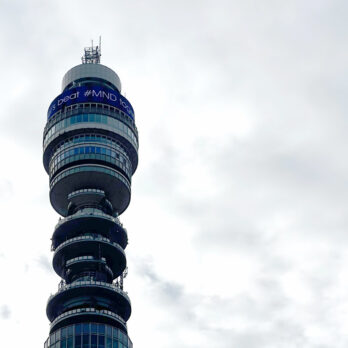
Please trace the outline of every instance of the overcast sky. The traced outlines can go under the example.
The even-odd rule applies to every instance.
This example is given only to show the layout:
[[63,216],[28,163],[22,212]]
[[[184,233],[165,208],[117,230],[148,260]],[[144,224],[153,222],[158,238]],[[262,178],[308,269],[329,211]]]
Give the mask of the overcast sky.
[[128,323],[129,334],[136,348],[346,348],[348,344],[348,325],[347,144],[348,2],[335,0],[296,1],[170,0],[90,1],[0,0],[1,85],[0,144],[2,150],[0,177],[0,327],[1,347],[42,347],[50,329],[45,309],[47,298],[56,291],[59,278],[51,268],[50,239],[58,217],[48,202],[48,177],[42,165],[42,134],[49,104],[59,93],[64,72],[79,63],[85,46],[102,34],[102,62],[117,72],[123,84],[123,92],[133,105],[140,137],[139,167],[133,178],[132,202],[121,218],[130,235],[127,250],[129,273],[124,285],[132,300],[133,313]]

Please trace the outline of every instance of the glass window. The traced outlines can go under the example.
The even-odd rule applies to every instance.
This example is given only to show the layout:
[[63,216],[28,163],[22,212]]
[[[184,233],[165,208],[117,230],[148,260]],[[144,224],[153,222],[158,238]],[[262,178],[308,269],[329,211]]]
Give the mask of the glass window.
[[120,341],[124,343],[127,343],[127,337],[121,330],[120,332]]
[[93,333],[97,333],[97,324],[95,323],[91,323],[91,332]]
[[82,325],[80,324],[76,324],[75,327],[75,335],[80,335],[82,331]]
[[112,339],[109,337],[107,337],[106,348],[112,348]]
[[62,335],[62,339],[66,338],[67,336],[67,328],[65,327],[66,328],[62,328],[61,335]]
[[114,339],[113,340],[113,347],[111,348],[119,348],[118,341]]
[[103,334],[104,336],[105,332],[105,325],[103,324],[99,324],[98,327],[98,332],[99,334]]
[[67,343],[65,339],[61,341],[61,348],[66,348]]
[[83,335],[83,348],[89,348],[89,335],[87,334],[85,335]]
[[50,344],[56,343],[55,342],[55,333],[52,333],[50,336]]
[[56,342],[60,340],[60,330],[57,330],[56,333]]
[[83,326],[83,333],[85,334],[90,332],[89,327],[89,323],[84,323]]
[[79,335],[75,336],[75,348],[81,348],[81,337],[82,336]]
[[73,337],[69,337],[67,341],[67,348],[73,348]]
[[91,335],[91,348],[97,348],[97,336],[95,335]]
[[72,336],[73,334],[73,325],[72,325],[68,327],[67,330],[68,336]]
[[99,336],[98,337],[98,348],[104,348],[105,346],[105,336],[101,335]]
[[108,337],[112,337],[112,327],[110,326],[106,326],[106,332]]

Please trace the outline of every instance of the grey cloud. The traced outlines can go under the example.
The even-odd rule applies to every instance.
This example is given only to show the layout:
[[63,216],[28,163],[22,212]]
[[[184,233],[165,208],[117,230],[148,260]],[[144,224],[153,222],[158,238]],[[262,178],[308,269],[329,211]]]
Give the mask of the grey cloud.
[[45,255],[40,255],[36,261],[37,261],[37,263],[45,272],[53,274],[53,268],[50,261],[49,260]]
[[[259,128],[254,137],[243,142],[228,142],[211,150],[203,142],[195,149],[190,149],[192,157],[202,156],[202,160],[210,164],[208,169],[218,188],[210,200],[203,200],[192,195],[183,196],[179,188],[185,181],[185,175],[179,175],[170,197],[160,190],[158,199],[172,207],[183,221],[192,220],[197,230],[193,242],[199,252],[215,248],[227,252],[243,252],[261,268],[257,288],[237,298],[225,299],[220,307],[217,300],[209,310],[206,303],[208,299],[197,294],[187,294],[183,288],[179,289],[180,306],[189,306],[191,320],[188,325],[192,331],[201,330],[201,336],[214,343],[216,347],[240,346],[249,348],[260,347],[330,347],[324,342],[318,344],[309,332],[310,328],[325,327],[329,338],[335,335],[337,323],[336,315],[341,299],[327,299],[338,284],[337,274],[342,266],[347,236],[345,232],[347,224],[345,209],[347,184],[345,179],[346,167],[339,158],[327,156],[325,146],[316,142],[316,138],[297,144],[293,135],[266,134]],[[311,296],[310,302],[304,306],[298,298],[285,296],[283,280],[290,273],[296,273]],[[167,283],[149,269],[143,272],[154,284],[154,291],[162,295]],[[245,321],[245,327],[242,331],[235,328],[222,329],[223,323],[219,324],[219,317],[227,320],[232,317],[235,313],[235,321]],[[184,157],[180,154],[174,154],[179,168],[183,165]],[[205,320],[206,316],[214,319],[215,312],[219,312],[215,326]],[[175,296],[169,296],[161,304],[168,306]],[[199,308],[207,310],[204,318],[198,314]],[[171,168],[162,167],[163,173]],[[344,149],[336,148],[343,155]],[[278,227],[279,217],[282,222]],[[345,346],[342,340],[340,347]]]
[[[345,173],[348,169],[340,159],[329,158],[324,151],[320,155],[320,148],[315,148],[316,154],[306,148],[304,143],[296,146],[286,135],[282,138],[273,136],[268,139],[262,139],[262,132],[260,140],[259,134],[243,143],[232,142],[222,147],[213,146],[209,149],[204,145],[191,150],[191,158],[199,158],[202,164],[209,163],[208,172],[214,182],[216,193],[208,199],[197,198],[193,195],[182,196],[179,192],[179,188],[185,181],[185,176],[197,174],[179,172],[175,177],[176,183],[170,196],[165,195],[165,186],[158,186],[162,202],[168,202],[179,213],[201,225],[202,230],[210,230],[212,234],[238,239],[251,237],[249,242],[256,243],[265,237],[258,225],[262,220],[271,219],[280,214],[292,216],[296,219],[297,229],[302,228],[298,225],[306,226],[307,232],[324,234],[331,227],[330,235],[344,237],[344,227],[347,223],[343,208],[347,202],[345,193],[348,189]],[[165,178],[170,175],[171,167],[163,164],[161,174]],[[178,158],[176,171],[185,164],[180,154],[173,155]],[[156,171],[150,171],[146,178],[156,177]],[[214,238],[215,242],[219,242],[218,238]],[[219,240],[224,242],[224,237]]]
[[11,315],[11,311],[9,307],[6,305],[2,305],[0,308],[0,317],[4,320],[10,319]]
[[[146,287],[152,302],[160,302],[161,308],[168,315],[162,319],[161,328],[178,337],[183,337],[180,333],[184,328],[190,332],[199,334],[202,340],[199,344],[193,341],[188,342],[184,340],[180,343],[184,347],[210,347],[213,341],[215,347],[221,348],[235,346],[248,348],[265,347],[306,347],[310,343],[305,334],[303,325],[292,313],[293,302],[285,295],[279,282],[271,278],[260,278],[256,283],[256,287],[249,292],[228,298],[223,298],[219,296],[204,296],[200,294],[187,292],[183,286],[178,283],[166,280],[161,276],[153,271],[150,260],[138,260],[137,267],[137,274],[147,280]],[[170,343],[167,347],[175,347]]]
[[164,280],[164,279],[154,272],[152,267],[151,262],[144,260],[138,260],[137,267],[136,271],[139,275],[147,280],[152,290],[156,292],[156,297],[160,303],[164,304],[171,307],[171,312],[177,312],[181,314],[179,315],[189,320],[193,319],[195,316],[192,310],[192,306],[187,304],[186,302],[191,301],[187,295],[184,290],[183,286],[177,283]]
[[13,184],[10,180],[6,179],[0,179],[0,201],[4,203],[7,201],[12,198],[13,190]]

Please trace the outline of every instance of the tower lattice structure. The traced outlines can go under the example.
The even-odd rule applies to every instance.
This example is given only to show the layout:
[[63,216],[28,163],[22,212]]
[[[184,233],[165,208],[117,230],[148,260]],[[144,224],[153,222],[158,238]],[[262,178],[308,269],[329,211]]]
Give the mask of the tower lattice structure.
[[126,323],[131,314],[131,305],[129,297],[123,288],[123,279],[127,271],[125,249],[128,243],[127,232],[118,217],[129,205],[131,194],[131,180],[138,163],[138,133],[135,125],[133,108],[127,99],[121,95],[121,83],[117,74],[109,68],[100,64],[100,51],[99,46],[85,49],[85,54],[80,65],[75,66],[64,75],[62,86],[62,92],[51,104],[48,111],[48,117],[43,136],[43,164],[49,176],[50,196],[51,206],[61,215],[52,235],[53,268],[61,278],[57,292],[48,299],[46,311],[50,324],[50,334],[45,343],[45,348],[118,348],[133,347],[128,335]]

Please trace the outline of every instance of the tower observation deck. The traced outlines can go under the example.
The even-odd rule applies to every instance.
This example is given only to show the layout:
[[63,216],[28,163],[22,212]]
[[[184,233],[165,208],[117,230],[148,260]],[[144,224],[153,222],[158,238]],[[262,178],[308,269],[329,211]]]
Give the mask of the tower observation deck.
[[131,180],[138,163],[138,133],[135,124],[133,108],[130,103],[121,93],[121,83],[117,74],[109,68],[100,64],[100,46],[91,47],[86,48],[82,63],[69,70],[63,78],[62,93],[53,100],[48,110],[47,121],[43,135],[43,164],[49,176],[50,200],[52,207],[62,216],[55,228],[52,236],[53,268],[61,278],[57,292],[48,299],[46,311],[51,324],[49,336],[44,345],[45,348],[124,348],[133,347],[128,335],[126,323],[131,314],[131,305],[129,297],[123,288],[123,280],[127,272],[125,249],[128,241],[127,232],[118,217],[129,205],[131,194]]

